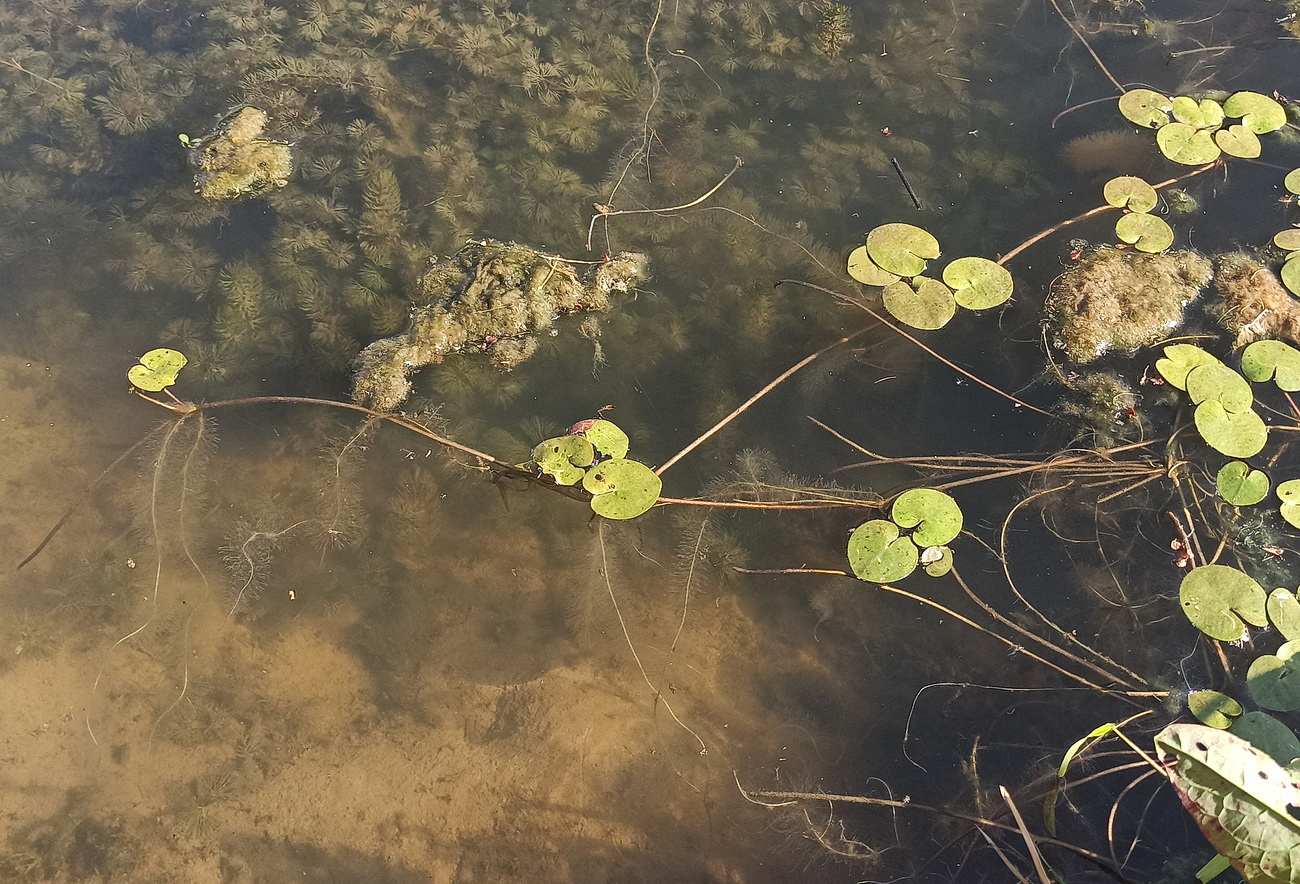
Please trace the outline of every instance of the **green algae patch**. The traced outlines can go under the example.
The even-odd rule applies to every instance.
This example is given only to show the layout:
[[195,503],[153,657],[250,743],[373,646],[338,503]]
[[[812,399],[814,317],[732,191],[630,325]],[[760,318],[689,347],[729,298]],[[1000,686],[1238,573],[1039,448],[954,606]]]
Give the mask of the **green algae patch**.
[[221,201],[255,196],[285,186],[293,170],[292,146],[285,142],[262,138],[268,120],[266,112],[254,107],[245,106],[235,110],[220,121],[211,134],[198,140],[184,139],[195,174],[195,192],[208,200]]
[[1234,346],[1241,347],[1262,339],[1280,339],[1300,344],[1300,302],[1290,294],[1273,271],[1255,259],[1242,254],[1224,254],[1215,258],[1215,288],[1218,295],[1209,306],[1209,312],[1233,338]]

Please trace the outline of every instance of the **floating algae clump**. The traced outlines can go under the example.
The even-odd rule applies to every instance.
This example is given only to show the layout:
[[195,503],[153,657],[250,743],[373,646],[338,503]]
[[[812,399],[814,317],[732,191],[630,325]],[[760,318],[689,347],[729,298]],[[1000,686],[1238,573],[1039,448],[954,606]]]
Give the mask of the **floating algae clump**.
[[1240,347],[1259,339],[1281,339],[1300,344],[1300,302],[1287,291],[1273,271],[1256,261],[1242,254],[1227,254],[1216,257],[1215,286],[1219,295],[1209,309],[1226,331],[1234,336],[1234,346]]
[[212,134],[190,144],[190,160],[195,169],[195,190],[206,199],[217,201],[258,195],[285,185],[292,171],[292,152],[289,143],[261,138],[267,123],[267,113],[257,108],[245,105],[219,121]]
[[612,291],[624,291],[645,277],[649,261],[643,253],[620,253],[580,278],[571,263],[522,246],[486,240],[471,243],[446,260],[435,261],[419,281],[420,297],[428,305],[415,310],[405,333],[371,343],[357,356],[353,398],[357,403],[379,411],[390,411],[400,406],[410,393],[409,375],[421,367],[442,362],[447,356],[472,349],[489,352],[497,365],[508,370],[528,358],[537,347],[537,335],[550,327],[559,316],[586,311],[608,311]]
[[1181,324],[1185,308],[1212,278],[1211,262],[1197,253],[1188,251],[1148,254],[1103,247],[1092,252],[1053,284],[1045,305],[1045,319],[1054,344],[1076,363],[1089,363],[1109,351],[1130,351],[1156,342]]

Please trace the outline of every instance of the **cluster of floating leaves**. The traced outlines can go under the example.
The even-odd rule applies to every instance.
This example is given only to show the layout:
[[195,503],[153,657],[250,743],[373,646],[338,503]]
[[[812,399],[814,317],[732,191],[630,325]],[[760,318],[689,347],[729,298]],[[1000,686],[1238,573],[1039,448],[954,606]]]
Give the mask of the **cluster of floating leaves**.
[[848,258],[847,271],[856,280],[866,285],[882,287],[883,306],[896,319],[914,328],[929,330],[941,328],[952,319],[958,306],[973,310],[989,309],[1005,302],[1014,291],[1011,273],[994,261],[980,257],[964,257],[953,261],[944,268],[941,281],[924,275],[929,262],[941,255],[938,239],[924,229],[905,223],[887,223],[868,232],[865,244],[853,250]]
[[[1162,154],[1174,162],[1186,165],[1200,165],[1218,160],[1222,154],[1247,159],[1260,157],[1261,145],[1258,136],[1276,131],[1287,123],[1285,108],[1274,99],[1259,93],[1247,91],[1236,92],[1221,103],[1209,98],[1198,99],[1188,96],[1169,97],[1149,89],[1141,88],[1127,91],[1119,98],[1119,109],[1126,118],[1137,125],[1156,130],[1156,143]],[[1240,119],[1238,123],[1228,123],[1228,119]]]
[[559,485],[571,486],[580,483],[592,497],[590,504],[594,512],[606,518],[621,520],[636,518],[649,510],[659,498],[662,487],[661,479],[647,465],[625,458],[629,448],[629,439],[623,430],[610,421],[598,419],[579,422],[566,435],[544,440],[533,449],[532,462],[539,472],[550,477]]
[[1107,204],[1126,211],[1116,223],[1116,235],[1123,242],[1133,245],[1137,250],[1153,254],[1164,251],[1174,243],[1173,229],[1162,219],[1150,213],[1159,201],[1158,194],[1152,185],[1140,178],[1133,176],[1120,176],[1110,180],[1104,185],[1103,196]]
[[[1287,253],[1285,257],[1279,276],[1284,285],[1292,294],[1300,295],[1300,228],[1291,227],[1276,234],[1273,239],[1273,244]],[[1288,192],[1294,196],[1300,196],[1300,169],[1294,169],[1285,176],[1284,185]]]
[[[944,576],[953,568],[953,556],[948,544],[960,533],[963,523],[962,511],[954,499],[944,492],[932,489],[912,489],[898,496],[893,503],[890,520],[871,520],[857,527],[850,536],[847,553],[852,571],[859,579],[876,583],[886,583],[902,579],[921,566],[932,577]],[[901,533],[910,529],[910,534]]]
[[1230,457],[1241,458],[1255,456],[1267,442],[1268,427],[1253,409],[1253,392],[1249,383],[1243,376],[1200,347],[1187,344],[1175,344],[1164,348],[1165,357],[1156,362],[1156,369],[1168,384],[1187,392],[1196,407],[1194,417],[1196,427],[1202,438],[1210,447]]

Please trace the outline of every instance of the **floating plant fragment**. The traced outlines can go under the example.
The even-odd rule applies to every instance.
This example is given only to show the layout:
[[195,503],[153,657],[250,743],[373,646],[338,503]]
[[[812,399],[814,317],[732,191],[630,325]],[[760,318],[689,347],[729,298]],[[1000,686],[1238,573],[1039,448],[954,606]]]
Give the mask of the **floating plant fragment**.
[[1228,457],[1247,458],[1259,453],[1267,442],[1267,427],[1259,416],[1253,411],[1229,412],[1219,400],[1209,399],[1197,406],[1194,416],[1195,424],[1203,440],[1211,447]]
[[1103,188],[1103,197],[1108,204],[1116,208],[1125,208],[1133,212],[1142,213],[1148,212],[1157,205],[1159,197],[1154,187],[1141,178],[1133,176],[1119,176],[1106,182]]
[[609,458],[624,458],[629,450],[629,439],[626,433],[613,422],[605,420],[596,420],[591,422],[586,426],[579,425],[574,428],[598,450],[602,456]]
[[552,477],[559,485],[573,485],[583,479],[586,471],[595,458],[595,448],[588,439],[578,435],[570,435],[544,440],[535,447],[532,454],[533,461],[541,472]]
[[951,549],[946,546],[930,546],[921,551],[919,560],[927,575],[933,577],[941,577],[951,572],[954,564],[954,557]]
[[1268,493],[1270,482],[1268,476],[1262,471],[1253,469],[1247,464],[1241,461],[1231,461],[1223,466],[1217,474],[1216,485],[1219,496],[1228,503],[1234,506],[1252,506],[1262,501]]
[[1233,94],[1224,102],[1223,109],[1227,116],[1240,118],[1244,126],[1256,135],[1274,132],[1286,125],[1287,119],[1285,109],[1275,99],[1256,92],[1242,91]]
[[920,550],[910,538],[900,536],[899,527],[892,522],[884,520],[871,520],[857,527],[850,536],[848,547],[848,557],[851,569],[859,579],[876,583],[887,583],[902,579],[912,573],[918,565]]
[[139,389],[151,392],[159,392],[175,383],[178,373],[188,362],[187,357],[179,351],[166,348],[158,348],[149,351],[139,358],[139,364],[131,367],[126,375],[132,385]]
[[1300,641],[1289,641],[1282,644],[1275,655],[1261,655],[1252,662],[1247,673],[1247,686],[1252,699],[1260,706],[1273,711],[1288,712],[1300,709]]
[[1284,520],[1294,527],[1300,528],[1300,479],[1293,479],[1279,484],[1276,489],[1276,493],[1281,503],[1279,513]]
[[1147,128],[1158,128],[1164,126],[1169,120],[1169,114],[1173,106],[1171,99],[1152,90],[1141,88],[1125,92],[1120,98],[1118,103],[1120,112],[1129,120],[1137,125]]
[[1274,382],[1281,390],[1289,392],[1300,391],[1300,351],[1285,342],[1276,340],[1264,340],[1252,343],[1245,348],[1241,356],[1242,373],[1251,380],[1257,382],[1264,382],[1272,378]]
[[956,313],[956,303],[952,291],[945,285],[937,280],[924,277],[915,277],[909,281],[902,280],[886,286],[882,294],[883,304],[889,313],[902,322],[914,328],[928,330],[940,329],[951,320]]
[[960,507],[950,495],[938,490],[921,488],[905,491],[894,501],[891,511],[891,517],[896,524],[904,528],[916,528],[911,537],[915,544],[921,547],[943,546],[956,538],[962,529],[963,517]]
[[1185,123],[1174,122],[1166,125],[1157,130],[1156,141],[1161,152],[1170,160],[1185,165],[1200,165],[1214,161],[1222,154],[1219,146],[1215,143],[1209,131],[1196,128]]
[[1212,690],[1201,690],[1190,692],[1187,698],[1188,707],[1192,714],[1205,725],[1218,729],[1228,729],[1235,719],[1243,715],[1243,709],[1238,701],[1222,693]]
[[1266,753],[1280,764],[1288,765],[1300,756],[1300,739],[1285,725],[1272,716],[1263,712],[1253,711],[1245,714],[1232,723],[1229,733],[1247,740],[1257,749]]
[[1300,602],[1295,593],[1279,587],[1270,593],[1266,605],[1266,610],[1270,623],[1288,641],[1300,641]]
[[940,248],[937,239],[928,232],[916,226],[904,223],[889,223],[877,227],[868,233],[865,246],[870,259],[878,266],[888,272],[904,277],[914,277],[924,272],[928,260],[940,257]]
[[1221,641],[1237,641],[1246,634],[1246,625],[1263,626],[1267,624],[1265,591],[1254,579],[1238,569],[1223,565],[1211,564],[1192,569],[1182,580],[1179,593],[1181,605],[1190,622],[1204,634]]
[[957,305],[972,310],[988,309],[1006,302],[1012,295],[1014,288],[1013,278],[1006,268],[991,260],[980,257],[963,257],[950,262],[942,272],[943,281],[951,288]]
[[1213,137],[1215,144],[1225,153],[1234,157],[1250,159],[1259,157],[1262,152],[1262,146],[1256,133],[1242,124],[1235,124],[1226,128],[1215,131]]
[[1156,369],[1163,379],[1171,385],[1179,389],[1186,389],[1186,379],[1191,370],[1197,366],[1211,364],[1222,364],[1217,358],[1200,347],[1188,344],[1173,344],[1164,348],[1164,357],[1156,361]]
[[244,106],[230,113],[218,123],[211,134],[198,140],[190,139],[182,140],[188,149],[191,163],[195,170],[195,191],[208,200],[228,200],[258,195],[286,185],[293,169],[292,146],[288,143],[261,137],[268,122],[267,114],[259,108]]
[[868,255],[867,248],[864,244],[858,247],[851,252],[848,259],[847,270],[850,276],[864,285],[879,286],[887,286],[901,279],[898,274],[890,273],[877,265]]
[[591,507],[597,514],[607,518],[619,520],[632,519],[645,513],[655,505],[662,489],[662,480],[650,468],[639,462],[622,458],[613,458],[601,462],[590,468],[583,479],[583,488],[592,494]]
[[1116,222],[1116,234],[1120,240],[1133,245],[1140,251],[1153,254],[1161,252],[1173,245],[1174,235],[1172,229],[1162,218],[1143,212],[1134,212],[1123,216]]

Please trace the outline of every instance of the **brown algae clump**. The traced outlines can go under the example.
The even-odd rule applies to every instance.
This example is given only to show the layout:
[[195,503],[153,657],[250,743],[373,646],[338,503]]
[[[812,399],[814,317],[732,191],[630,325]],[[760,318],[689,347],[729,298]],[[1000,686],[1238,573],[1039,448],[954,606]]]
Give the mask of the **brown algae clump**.
[[442,362],[447,356],[472,349],[490,353],[495,364],[507,370],[526,360],[537,347],[537,335],[550,328],[560,315],[582,312],[603,312],[609,309],[611,292],[627,290],[645,277],[649,263],[645,254],[624,252],[603,262],[580,278],[572,263],[519,245],[484,240],[470,243],[448,259],[435,261],[419,281],[420,299],[427,304],[415,310],[405,333],[371,343],[356,357],[353,401],[381,412],[398,408],[411,392],[409,375],[423,366]]
[[1088,363],[1111,351],[1129,352],[1161,340],[1181,324],[1185,308],[1208,283],[1212,275],[1211,262],[1196,252],[1185,251],[1149,254],[1106,247],[1095,250],[1053,283],[1045,305],[1045,320],[1053,342],[1074,363]]
[[1216,258],[1215,286],[1218,296],[1210,307],[1210,312],[1233,337],[1236,348],[1261,339],[1280,339],[1300,344],[1300,302],[1286,290],[1274,272],[1262,264],[1242,254],[1224,254]]
[[212,134],[196,141],[189,142],[191,163],[195,169],[195,191],[206,199],[217,201],[258,195],[285,185],[292,171],[292,151],[289,143],[261,138],[268,120],[266,112],[254,107],[244,106],[230,113],[218,123]]

